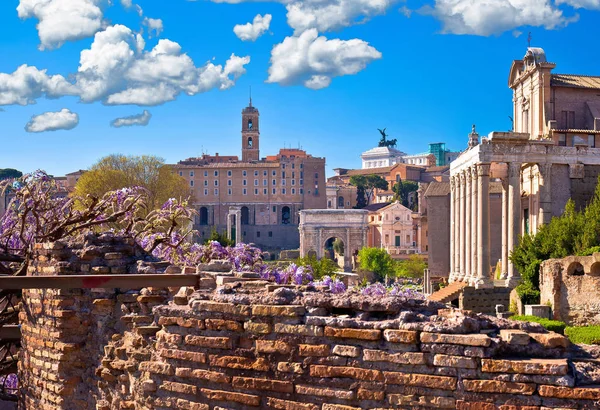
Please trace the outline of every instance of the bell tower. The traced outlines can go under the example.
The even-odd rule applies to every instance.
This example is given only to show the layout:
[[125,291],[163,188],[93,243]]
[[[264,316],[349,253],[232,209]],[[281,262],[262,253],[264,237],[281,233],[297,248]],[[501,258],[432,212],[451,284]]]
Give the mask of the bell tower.
[[259,152],[260,133],[259,130],[259,112],[252,104],[252,99],[250,95],[249,105],[242,110],[242,161],[245,162],[257,161],[260,159]]

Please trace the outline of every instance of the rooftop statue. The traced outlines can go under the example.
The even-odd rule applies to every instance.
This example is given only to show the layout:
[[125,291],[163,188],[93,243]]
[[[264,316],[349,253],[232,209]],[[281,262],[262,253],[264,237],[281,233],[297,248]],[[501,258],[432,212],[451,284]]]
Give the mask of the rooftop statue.
[[386,128],[382,129],[384,130],[378,129],[382,137],[379,142],[379,147],[396,147],[397,143],[397,139],[393,139],[387,140],[388,134],[386,134]]

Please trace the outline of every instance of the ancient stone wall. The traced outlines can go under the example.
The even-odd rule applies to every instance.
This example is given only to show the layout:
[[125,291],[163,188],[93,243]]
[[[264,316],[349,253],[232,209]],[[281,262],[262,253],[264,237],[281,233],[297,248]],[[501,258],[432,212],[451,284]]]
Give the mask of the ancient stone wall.
[[541,304],[551,304],[553,318],[574,325],[600,325],[600,253],[585,257],[571,256],[561,259],[552,259],[543,262],[540,269],[540,278]]
[[[588,385],[600,382],[590,356],[580,360],[563,336],[547,332],[538,325],[504,320],[451,309],[432,302],[389,297],[368,297],[357,294],[330,295],[307,287],[290,288],[264,284],[247,276],[241,283],[233,277],[217,289],[170,291],[165,289],[121,290],[28,291],[24,294],[21,321],[24,336],[20,367],[21,387],[20,409],[52,410],[167,409],[208,410],[265,408],[278,409],[338,410],[404,408],[492,409],[599,408],[600,390]],[[68,250],[52,244],[42,246],[29,274],[50,274],[88,271],[99,272],[121,266],[121,272],[157,271],[157,266],[141,259],[135,248],[97,241],[77,251]],[[199,267],[209,289],[228,276],[204,271],[223,270],[224,263]]]
[[510,301],[510,296],[511,288],[506,288],[496,287],[488,289],[476,289],[473,287],[465,287],[461,293],[459,300],[459,307],[462,309],[475,311],[491,315],[495,315],[496,309],[496,305],[503,305],[506,311],[509,309]]

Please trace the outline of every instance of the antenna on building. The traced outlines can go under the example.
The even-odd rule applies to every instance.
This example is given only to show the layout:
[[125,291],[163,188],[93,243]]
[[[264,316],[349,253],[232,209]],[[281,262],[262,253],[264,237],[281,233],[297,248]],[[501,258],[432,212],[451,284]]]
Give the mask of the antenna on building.
[[252,101],[251,86],[249,88],[249,107],[252,107]]
[[528,48],[532,47],[531,46],[532,37],[532,33],[530,31],[528,34]]

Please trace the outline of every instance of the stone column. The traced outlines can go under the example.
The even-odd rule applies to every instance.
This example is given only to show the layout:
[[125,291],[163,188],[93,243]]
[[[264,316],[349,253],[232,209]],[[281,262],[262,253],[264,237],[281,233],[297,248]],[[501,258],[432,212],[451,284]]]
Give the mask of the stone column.
[[477,218],[478,222],[478,232],[477,236],[478,242],[478,265],[476,274],[477,276],[474,284],[477,289],[493,287],[493,282],[490,278],[490,212],[489,189],[489,182],[490,164],[480,164],[477,166],[478,178],[478,214]]
[[454,280],[458,280],[457,279],[459,275],[460,265],[460,199],[460,180],[459,175],[454,176],[455,182],[454,209],[454,213],[453,217],[455,221],[454,238],[454,265],[453,269],[454,275]]
[[467,168],[465,172],[465,250],[464,281],[467,282],[470,280],[472,274],[475,270],[475,267],[471,267],[471,254],[472,250],[471,246],[472,236],[471,212],[472,188],[472,183],[471,168]]
[[478,191],[479,193],[478,184],[479,182],[477,169],[474,167],[471,173],[472,177],[471,190],[472,191],[471,196],[471,251],[470,255],[471,259],[471,277],[475,279],[478,265],[478,251],[477,253],[478,245],[478,210],[479,206],[478,201]]
[[317,248],[316,253],[317,251],[317,258],[320,259],[323,257],[323,238],[322,240],[323,233],[323,229],[319,227],[318,231]]
[[[508,190],[509,194],[508,209],[508,253],[510,254],[518,242],[521,231],[521,163],[509,163],[508,170]],[[520,279],[520,275],[516,270],[513,263],[508,259],[507,287],[516,287]]]
[[537,224],[539,226],[549,224],[552,218],[552,200],[551,183],[552,163],[544,163],[538,164],[539,172],[539,211]]
[[464,280],[465,274],[465,201],[465,196],[466,192],[465,185],[466,182],[464,172],[461,172],[460,177],[460,195],[459,204],[460,208],[459,221],[459,262],[458,275],[457,280],[461,281]]
[[508,245],[508,234],[509,216],[508,212],[509,198],[508,182],[507,178],[502,180],[502,255],[501,279],[507,279],[509,258]]
[[227,238],[230,240],[232,240],[232,231],[231,233],[232,225],[232,215],[228,213],[226,216],[227,228]]
[[456,192],[455,189],[455,181],[454,177],[450,177],[450,186],[451,190],[450,197],[450,263],[449,270],[450,268],[449,277],[450,281],[454,280],[455,271],[454,269],[455,257],[454,252],[455,242],[454,233],[456,226],[454,215],[454,211],[455,207],[454,204]]
[[236,223],[236,233],[235,244],[241,243],[243,240],[242,236],[243,236],[241,225],[241,210],[237,210],[235,213]]

